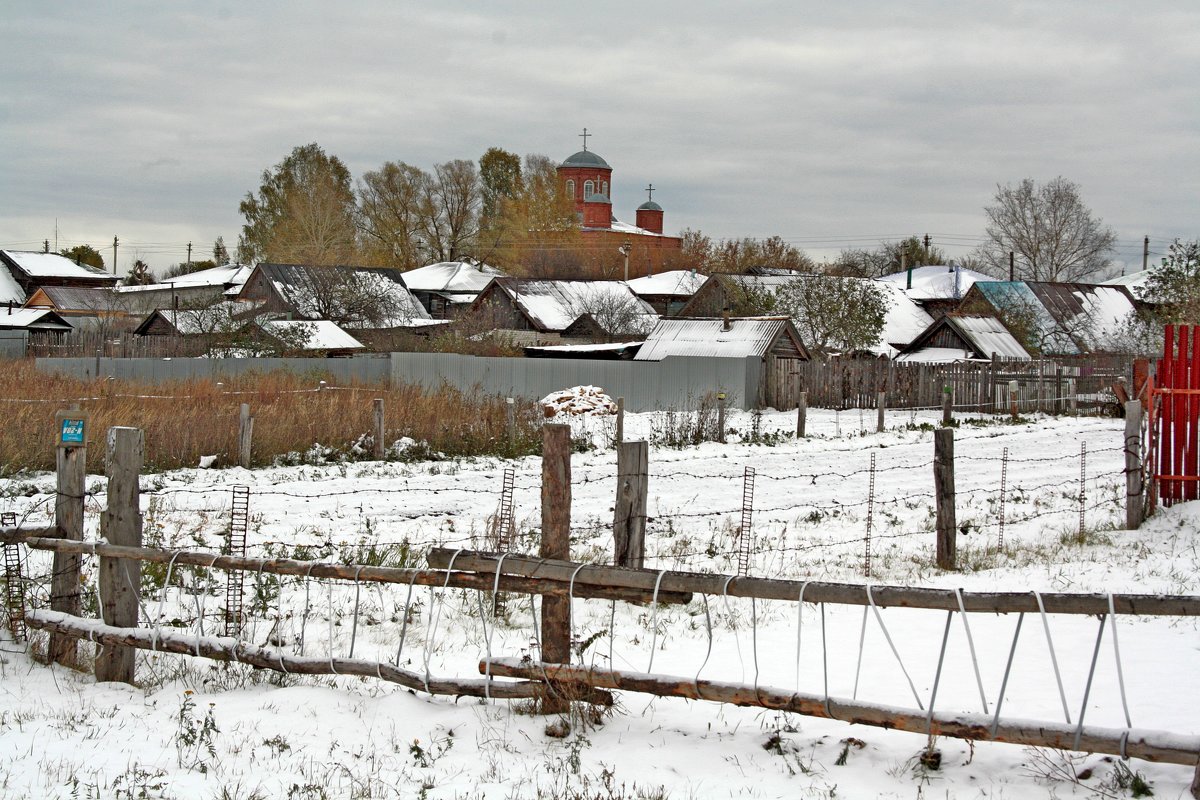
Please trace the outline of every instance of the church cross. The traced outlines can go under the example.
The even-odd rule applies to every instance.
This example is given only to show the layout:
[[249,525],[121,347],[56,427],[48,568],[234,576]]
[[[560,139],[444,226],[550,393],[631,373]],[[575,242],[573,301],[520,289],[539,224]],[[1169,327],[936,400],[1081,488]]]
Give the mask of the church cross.
[[587,139],[589,135],[585,126],[581,135],[583,139],[583,150],[586,151],[587,149]]
[[648,198],[651,202],[652,199],[654,188],[652,183],[647,186]]

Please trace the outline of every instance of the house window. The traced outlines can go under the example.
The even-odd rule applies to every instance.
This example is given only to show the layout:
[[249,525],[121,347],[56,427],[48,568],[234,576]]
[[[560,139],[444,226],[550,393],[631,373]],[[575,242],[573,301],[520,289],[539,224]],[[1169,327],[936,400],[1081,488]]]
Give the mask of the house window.
[[587,200],[594,192],[594,185],[593,181],[589,180],[584,182],[584,199]]
[[566,193],[573,199],[575,195],[575,184],[574,180],[568,179],[566,182]]

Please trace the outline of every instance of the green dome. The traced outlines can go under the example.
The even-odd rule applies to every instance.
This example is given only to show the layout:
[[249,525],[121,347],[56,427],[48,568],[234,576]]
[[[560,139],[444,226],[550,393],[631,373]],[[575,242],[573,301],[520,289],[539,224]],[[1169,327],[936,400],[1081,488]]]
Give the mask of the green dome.
[[587,167],[609,169],[611,168],[602,157],[593,152],[584,150],[577,152],[564,161],[562,167]]
[[663,208],[658,204],[652,201],[647,201],[638,207],[637,211],[645,210],[662,212]]

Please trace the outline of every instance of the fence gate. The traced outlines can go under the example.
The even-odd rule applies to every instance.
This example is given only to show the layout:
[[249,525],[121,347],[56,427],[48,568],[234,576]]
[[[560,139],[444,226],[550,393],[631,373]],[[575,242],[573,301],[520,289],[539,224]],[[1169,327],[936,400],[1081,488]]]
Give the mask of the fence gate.
[[1151,496],[1151,510],[1160,499],[1164,506],[1200,497],[1200,450],[1197,442],[1200,413],[1200,326],[1168,325],[1165,330],[1163,357],[1157,361],[1155,374],[1148,384],[1148,424],[1150,444]]

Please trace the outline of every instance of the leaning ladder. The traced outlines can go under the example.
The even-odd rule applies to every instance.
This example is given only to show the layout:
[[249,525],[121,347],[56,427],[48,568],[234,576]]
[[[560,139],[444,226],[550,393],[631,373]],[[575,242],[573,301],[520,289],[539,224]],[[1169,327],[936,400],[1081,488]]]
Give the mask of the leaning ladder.
[[[233,494],[230,531],[227,542],[228,555],[246,556],[246,542],[248,523],[249,486],[240,485],[233,487]],[[225,636],[236,637],[240,634],[243,619],[243,589],[244,573],[240,570],[229,570],[228,575],[225,617]]]
[[[24,614],[25,607],[24,582],[21,568],[20,545],[16,543],[4,545],[5,604],[8,617],[8,627],[15,641],[24,641],[26,637],[26,630]],[[10,528],[17,527],[16,513],[6,512],[0,515],[0,526]]]
[[756,472],[754,467],[746,467],[744,474],[744,484],[741,514],[741,524],[739,530],[738,567],[738,575],[743,576],[748,575],[752,549],[751,542],[751,532],[753,501]]

